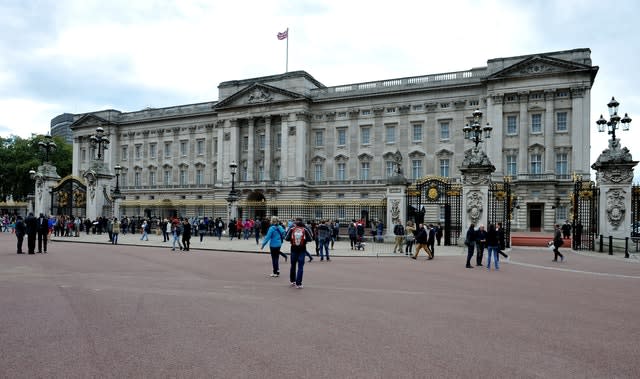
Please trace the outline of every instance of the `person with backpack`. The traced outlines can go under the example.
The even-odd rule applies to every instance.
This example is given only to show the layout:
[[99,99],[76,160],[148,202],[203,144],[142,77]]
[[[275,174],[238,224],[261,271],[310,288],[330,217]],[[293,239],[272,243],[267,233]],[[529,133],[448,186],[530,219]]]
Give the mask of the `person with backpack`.
[[279,261],[280,255],[283,255],[286,262],[287,256],[281,252],[281,248],[285,235],[285,230],[280,224],[278,219],[276,216],[272,216],[270,222],[271,224],[262,242],[261,249],[263,249],[265,245],[269,244],[272,262],[273,273],[269,276],[274,277],[279,277],[280,272],[279,269]]
[[404,241],[405,235],[405,229],[400,220],[401,219],[398,219],[396,224],[394,227],[393,232],[395,236],[395,243],[393,251],[394,255],[398,250],[398,253],[402,253],[403,239]]
[[291,251],[290,286],[299,289],[303,288],[302,282],[303,278],[303,269],[305,261],[307,241],[313,241],[313,235],[311,231],[304,223],[301,218],[296,218],[295,222],[291,228],[290,227],[284,239],[291,242]]

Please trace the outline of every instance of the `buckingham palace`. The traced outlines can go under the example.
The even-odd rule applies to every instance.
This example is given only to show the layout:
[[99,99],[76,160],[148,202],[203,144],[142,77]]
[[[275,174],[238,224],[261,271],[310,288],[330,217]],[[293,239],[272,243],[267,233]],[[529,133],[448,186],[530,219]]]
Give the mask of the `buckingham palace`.
[[[92,162],[99,158],[105,185],[101,190],[105,199],[98,214],[116,205],[120,215],[149,217],[186,216],[228,217],[229,190],[235,189],[242,218],[275,214],[273,204],[361,204],[373,206],[384,203],[390,178],[402,171],[408,186],[424,177],[441,177],[460,182],[462,160],[474,143],[464,138],[463,127],[471,122],[475,110],[482,112],[482,125],[489,124],[493,133],[480,144],[495,167],[492,177],[498,182],[508,178],[514,195],[512,230],[551,230],[554,224],[570,217],[573,176],[590,177],[590,91],[599,68],[592,65],[589,48],[489,59],[486,66],[465,70],[327,87],[305,71],[221,82],[216,101],[126,112],[111,109],[73,115],[73,176],[91,181]],[[331,219],[352,218],[337,208],[330,214],[317,215]],[[249,204],[264,204],[261,213]],[[385,215],[371,214],[366,217],[383,219]],[[441,215],[429,215],[436,221]]]

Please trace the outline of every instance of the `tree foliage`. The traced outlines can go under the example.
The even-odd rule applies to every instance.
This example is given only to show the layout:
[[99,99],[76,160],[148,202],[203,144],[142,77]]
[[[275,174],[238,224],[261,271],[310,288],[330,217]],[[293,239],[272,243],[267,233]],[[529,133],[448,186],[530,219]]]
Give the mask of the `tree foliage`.
[[[11,195],[15,201],[26,201],[28,195],[34,193],[34,181],[30,178],[29,170],[37,170],[45,159],[45,152],[39,147],[39,142],[46,140],[44,135],[33,135],[29,138],[23,138],[13,135],[7,138],[0,137],[0,201],[4,201]],[[58,147],[49,154],[49,160],[57,169],[57,173],[62,177],[69,175],[72,169],[72,146],[59,136],[52,139]]]

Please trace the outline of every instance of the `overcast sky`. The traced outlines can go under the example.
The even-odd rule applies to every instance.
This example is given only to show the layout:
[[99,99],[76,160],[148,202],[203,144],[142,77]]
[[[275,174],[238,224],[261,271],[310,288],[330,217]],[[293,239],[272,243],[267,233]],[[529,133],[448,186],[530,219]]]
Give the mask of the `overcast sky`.
[[277,40],[276,34],[289,28],[289,71],[304,70],[327,86],[465,70],[486,65],[488,59],[579,48],[591,48],[593,64],[600,67],[591,95],[591,164],[607,145],[606,133],[597,133],[595,122],[601,113],[607,114],[607,104],[613,95],[621,103],[620,110],[634,119],[629,132],[618,132],[623,145],[628,147],[636,160],[640,160],[640,88],[638,21],[640,17],[640,1],[625,0],[612,3],[599,0],[517,1],[322,0],[256,1],[54,0],[0,0],[0,136],[42,134],[48,133],[51,118],[63,113],[81,113],[110,108],[126,111],[218,100],[217,86],[219,82],[284,73],[286,41]]

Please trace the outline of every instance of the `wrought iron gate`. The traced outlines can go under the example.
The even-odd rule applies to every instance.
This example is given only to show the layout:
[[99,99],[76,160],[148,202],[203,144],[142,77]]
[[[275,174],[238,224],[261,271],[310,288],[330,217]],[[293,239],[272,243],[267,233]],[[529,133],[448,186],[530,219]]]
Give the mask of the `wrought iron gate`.
[[52,200],[51,215],[61,215],[79,217],[86,217],[86,186],[79,180],[73,177],[66,177],[61,180],[58,185],[52,188],[51,193]]
[[630,230],[632,240],[636,240],[636,241],[640,239],[640,185],[632,185],[631,208],[631,232]]
[[436,224],[442,222],[444,223],[443,228],[444,245],[456,245],[462,231],[462,213],[461,209],[462,197],[462,186],[453,182],[450,178],[434,177],[427,177],[419,180],[407,190],[407,214],[409,220],[413,220],[416,224],[423,223],[427,224],[429,223]]
[[599,190],[594,182],[577,179],[574,184],[574,190],[572,195],[573,209],[572,221],[573,239],[573,250],[595,250],[595,243],[598,233],[598,202]]
[[512,200],[511,187],[510,182],[506,181],[503,183],[491,183],[489,187],[488,196],[488,223],[496,225],[501,222],[504,233],[505,243],[506,247],[510,247],[511,214],[512,210]]

